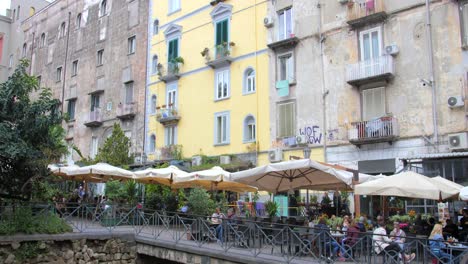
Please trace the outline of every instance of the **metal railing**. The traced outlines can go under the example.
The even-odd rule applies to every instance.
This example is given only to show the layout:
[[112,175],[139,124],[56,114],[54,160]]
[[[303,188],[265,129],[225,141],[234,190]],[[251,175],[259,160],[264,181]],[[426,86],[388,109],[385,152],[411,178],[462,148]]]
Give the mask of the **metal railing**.
[[124,104],[119,104],[117,110],[117,116],[123,116],[132,115],[136,113],[136,104],[134,103],[126,103]]
[[399,126],[398,119],[394,117],[390,116],[386,116],[375,119],[367,121],[355,122],[351,123],[351,127],[348,132],[348,137],[350,141],[355,141],[377,139],[382,139],[394,137],[399,137]]
[[394,68],[393,57],[390,55],[384,55],[379,57],[368,60],[358,62],[354,64],[350,64],[346,66],[346,78],[347,82],[361,80],[382,75],[390,74],[394,75]]
[[[141,206],[130,207],[114,205],[68,204],[61,207],[50,205],[35,207],[47,211],[54,210],[69,224],[73,227],[74,232],[85,233],[111,233],[115,231],[124,231],[133,232],[137,238],[154,239],[161,243],[195,247],[206,250],[230,253],[241,257],[256,258],[277,263],[298,263],[309,262],[330,263],[344,260],[356,263],[402,263],[402,254],[416,254],[413,263],[429,263],[433,260],[437,260],[441,263],[462,263],[468,252],[468,245],[464,243],[450,244],[442,250],[451,256],[446,259],[436,254],[431,248],[429,239],[416,237],[409,234],[400,251],[384,250],[377,255],[375,240],[380,240],[379,235],[375,235],[371,232],[359,232],[355,231],[343,232],[332,230],[323,225],[314,227],[287,225],[271,222],[268,218],[256,219],[248,219],[237,217],[227,219],[223,217],[221,224],[214,224],[211,217],[143,209]],[[4,220],[8,207],[0,207],[0,221]]]
[[162,108],[157,110],[156,119],[159,121],[171,120],[179,117],[179,113],[177,108],[173,106],[172,106],[168,108]]
[[159,77],[172,76],[179,75],[181,70],[182,64],[177,62],[169,62],[166,64],[158,64],[157,69],[157,73]]
[[87,123],[98,122],[102,122],[102,117],[100,108],[94,108],[94,110],[89,113],[89,117],[87,121]]
[[354,4],[349,4],[348,13],[348,20],[354,20],[368,16],[377,13],[385,11],[385,9],[384,0],[351,0]]

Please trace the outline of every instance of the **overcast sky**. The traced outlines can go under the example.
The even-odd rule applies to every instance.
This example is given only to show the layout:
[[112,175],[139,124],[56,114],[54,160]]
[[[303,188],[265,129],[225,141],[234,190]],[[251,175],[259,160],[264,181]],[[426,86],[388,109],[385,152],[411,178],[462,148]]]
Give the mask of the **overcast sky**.
[[12,1],[9,0],[0,0],[0,13],[1,15],[5,15],[6,11],[10,6],[10,2]]

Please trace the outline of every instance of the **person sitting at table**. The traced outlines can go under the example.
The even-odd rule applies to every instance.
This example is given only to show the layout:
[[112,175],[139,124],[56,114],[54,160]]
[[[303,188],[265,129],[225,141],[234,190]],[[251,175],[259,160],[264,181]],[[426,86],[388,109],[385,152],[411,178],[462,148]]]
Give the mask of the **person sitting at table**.
[[215,211],[212,215],[211,219],[211,223],[214,225],[217,225],[215,231],[216,229],[216,235],[218,243],[219,243],[223,241],[223,235],[222,218],[226,218],[226,217],[221,211],[220,207],[216,207]]
[[461,241],[467,241],[468,239],[468,209],[466,208],[464,208],[462,212],[463,216],[460,220],[459,225],[462,230],[459,234],[459,237]]
[[390,235],[390,239],[395,242],[398,243],[401,249],[404,250],[404,245],[406,238],[406,234],[400,227],[400,223],[398,222],[394,222],[393,224],[394,228],[391,232]]
[[443,228],[443,232],[444,238],[453,237],[459,240],[458,227],[451,219],[448,219],[447,218],[445,227]]
[[332,238],[332,233],[330,232],[330,228],[327,226],[326,221],[324,218],[320,218],[319,222],[318,223],[315,227],[316,231],[319,232],[319,241],[320,241],[323,246],[324,244],[325,253],[327,253],[331,250],[331,254],[330,258],[334,260],[337,256],[340,245],[333,239]]
[[360,232],[366,232],[365,222],[365,218],[364,216],[360,216],[359,218],[359,222],[357,223],[357,227],[358,227]]
[[388,238],[387,233],[385,229],[385,222],[383,216],[377,216],[377,222],[378,228],[375,229],[373,233],[374,251],[378,254],[383,252],[389,254],[393,254],[390,252],[395,252],[403,259],[405,263],[409,263],[415,258],[415,254],[413,253],[410,255],[404,254],[399,244],[395,242]]
[[453,256],[443,251],[443,249],[447,247],[445,243],[444,244],[444,240],[442,232],[443,229],[441,224],[435,224],[433,229],[429,237],[429,246],[430,244],[431,253],[439,259],[450,264]]
[[345,215],[343,221],[342,229],[340,229],[344,232],[346,232],[350,226],[350,222],[349,217],[348,215]]
[[359,233],[360,231],[355,220],[352,220],[348,228],[346,233],[346,237],[341,241],[341,247],[342,245],[341,252],[341,257],[338,261],[345,261],[347,257],[348,258],[350,257],[349,252],[346,252],[348,248],[352,248],[357,242],[359,239]]

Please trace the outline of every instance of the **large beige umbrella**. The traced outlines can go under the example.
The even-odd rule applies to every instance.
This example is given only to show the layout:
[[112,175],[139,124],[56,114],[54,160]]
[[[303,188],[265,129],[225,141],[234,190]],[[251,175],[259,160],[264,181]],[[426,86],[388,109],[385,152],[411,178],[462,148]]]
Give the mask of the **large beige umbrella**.
[[55,164],[51,164],[47,166],[49,167],[48,168],[54,175],[59,176],[65,179],[70,180],[70,178],[68,175],[68,171],[73,170],[80,168],[80,167],[76,165],[64,166],[59,166]]
[[430,178],[431,180],[437,184],[440,189],[448,193],[456,192],[455,196],[456,195],[459,194],[463,187],[463,186],[452,181],[446,179],[440,176],[438,176],[436,177]]
[[98,163],[93,165],[71,169],[68,170],[67,173],[68,178],[74,180],[92,182],[106,182],[110,180],[121,180],[123,181],[135,179],[135,176],[133,172],[117,167],[110,165],[106,163]]
[[171,186],[174,178],[184,177],[189,174],[181,170],[175,166],[168,166],[170,167],[157,169],[153,168],[149,168],[144,170],[134,172],[136,181],[141,183],[152,184],[159,184],[169,186]]
[[406,171],[401,173],[375,180],[356,185],[355,188],[355,194],[364,195],[394,196],[415,198],[439,200],[439,198],[446,199],[458,194],[461,190],[454,188],[452,189],[445,186],[430,178],[412,171]]
[[230,173],[222,169],[221,167],[216,166],[210,169],[190,173],[185,176],[174,178],[173,188],[187,188],[200,187],[209,190],[225,190],[237,192],[253,192],[257,191],[257,188],[241,183],[232,181],[231,178]]
[[231,174],[232,180],[257,187],[262,190],[274,193],[298,189],[327,190],[350,190],[352,182],[353,173],[333,168],[309,159],[302,159],[283,162],[262,166],[247,170]]

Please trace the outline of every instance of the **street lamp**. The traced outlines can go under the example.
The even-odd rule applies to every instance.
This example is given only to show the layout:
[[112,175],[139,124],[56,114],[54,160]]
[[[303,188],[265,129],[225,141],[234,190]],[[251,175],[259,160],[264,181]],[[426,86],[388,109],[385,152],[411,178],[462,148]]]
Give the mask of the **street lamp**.
[[311,154],[311,148],[307,146],[307,148],[306,146],[303,150],[304,159],[309,159]]

